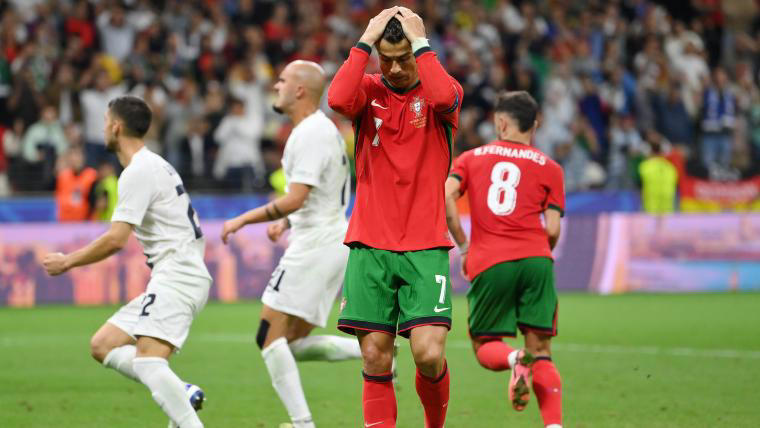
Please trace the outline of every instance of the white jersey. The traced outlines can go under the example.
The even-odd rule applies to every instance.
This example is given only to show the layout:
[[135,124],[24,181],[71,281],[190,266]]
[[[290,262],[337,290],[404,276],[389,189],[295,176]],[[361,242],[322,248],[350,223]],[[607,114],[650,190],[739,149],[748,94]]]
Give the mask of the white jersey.
[[198,219],[183,185],[181,178],[172,166],[160,156],[144,147],[134,154],[129,164],[124,170],[118,180],[118,201],[111,220],[125,222],[135,226],[135,235],[143,247],[152,271],[151,276],[166,275],[180,282],[186,282],[194,276],[212,280],[204,263],[205,243]]
[[292,131],[286,143],[282,160],[286,183],[301,183],[312,187],[302,207],[288,216],[292,229],[291,241],[299,240],[301,236],[314,236],[317,240],[343,238],[347,229],[346,210],[350,195],[350,167],[345,149],[345,143],[336,126],[321,110],[317,110],[299,123]]

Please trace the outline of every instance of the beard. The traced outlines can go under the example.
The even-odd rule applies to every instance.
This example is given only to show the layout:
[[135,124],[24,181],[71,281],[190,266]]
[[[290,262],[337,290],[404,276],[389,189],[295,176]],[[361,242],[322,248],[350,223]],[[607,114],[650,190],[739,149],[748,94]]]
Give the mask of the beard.
[[284,110],[280,107],[275,104],[273,104],[272,107],[273,111],[274,111],[279,114],[284,114]]

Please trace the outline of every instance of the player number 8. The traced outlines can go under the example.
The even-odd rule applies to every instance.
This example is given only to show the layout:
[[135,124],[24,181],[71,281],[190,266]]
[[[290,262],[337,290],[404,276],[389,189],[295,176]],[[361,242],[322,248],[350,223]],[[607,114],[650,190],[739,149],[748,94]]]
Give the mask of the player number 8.
[[516,188],[519,184],[521,172],[518,166],[510,162],[500,162],[494,165],[491,174],[491,179],[492,183],[488,190],[487,200],[487,204],[490,210],[495,214],[499,216],[505,216],[511,214],[514,210],[516,205],[517,193]]

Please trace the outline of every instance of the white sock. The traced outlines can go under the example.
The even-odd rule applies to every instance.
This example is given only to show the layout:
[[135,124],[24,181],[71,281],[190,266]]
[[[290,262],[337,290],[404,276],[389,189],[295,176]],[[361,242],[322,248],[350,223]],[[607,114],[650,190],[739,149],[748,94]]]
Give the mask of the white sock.
[[314,427],[310,411],[306,402],[294,356],[289,348],[285,336],[275,340],[262,350],[262,355],[271,378],[272,384],[286,408],[289,415],[295,427],[312,428]]
[[518,349],[514,349],[508,356],[508,361],[510,368],[514,368],[517,363],[517,356],[520,350]]
[[151,392],[153,398],[174,423],[183,428],[202,428],[203,425],[191,405],[185,391],[185,385],[169,367],[167,360],[159,357],[141,357],[133,359],[133,367],[141,382],[147,386]]
[[133,360],[136,354],[136,347],[132,344],[114,348],[107,354],[103,361],[104,366],[115,370],[128,378],[137,382],[141,382],[138,377],[133,368]]
[[309,336],[293,341],[289,345],[293,355],[297,361],[341,361],[349,359],[357,359],[361,358],[361,352],[358,341],[354,338],[347,338],[329,335],[319,335],[317,336]]
[[551,424],[549,425],[548,425],[544,428],[562,428],[562,426],[558,424]]

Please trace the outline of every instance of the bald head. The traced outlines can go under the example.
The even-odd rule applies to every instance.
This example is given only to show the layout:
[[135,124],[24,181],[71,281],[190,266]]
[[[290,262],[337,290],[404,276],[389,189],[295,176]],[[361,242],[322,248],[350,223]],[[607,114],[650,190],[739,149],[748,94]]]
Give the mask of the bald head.
[[319,102],[325,87],[326,82],[325,73],[322,67],[315,62],[302,60],[295,60],[286,66],[285,72],[292,73],[292,77],[296,84],[302,85],[306,90],[310,98],[315,102]]

